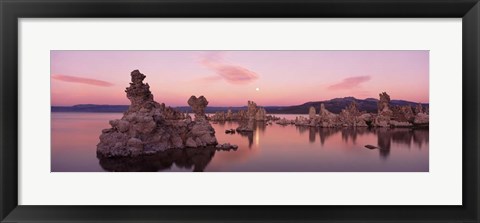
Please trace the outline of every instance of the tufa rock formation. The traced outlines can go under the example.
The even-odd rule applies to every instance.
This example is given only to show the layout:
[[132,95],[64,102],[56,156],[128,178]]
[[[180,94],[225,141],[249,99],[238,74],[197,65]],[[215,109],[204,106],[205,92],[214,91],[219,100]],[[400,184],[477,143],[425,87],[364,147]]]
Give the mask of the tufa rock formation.
[[125,112],[122,118],[110,121],[111,128],[102,130],[100,137],[100,141],[97,146],[97,156],[102,157],[120,157],[137,156],[147,154],[151,154],[169,149],[178,148],[216,146],[217,142],[214,129],[206,119],[204,111],[209,102],[202,96],[197,99],[194,95],[187,101],[195,113],[195,119],[193,122],[190,116],[184,114],[162,104],[155,102],[147,84],[143,83],[145,76],[136,69],[131,74],[131,81],[130,86],[126,88],[127,97],[131,102],[129,109]]
[[429,122],[429,116],[427,112],[428,111],[427,108],[424,112],[423,106],[419,103],[416,107],[415,112],[416,114],[413,120],[413,123],[418,126],[428,126]]
[[383,93],[379,94],[378,109],[378,114],[387,114],[387,115],[391,113],[390,106],[389,108],[390,102],[390,96],[385,92],[381,92]]
[[415,114],[423,113],[424,111],[423,112],[423,107],[419,102],[415,108]]
[[233,118],[233,114],[231,109],[228,109],[228,110],[225,116],[225,120],[228,121],[232,120]]
[[309,118],[311,119],[315,119],[316,115],[316,111],[315,107],[311,106],[310,105],[309,112]]
[[253,132],[254,130],[254,126],[256,121],[261,121],[259,122],[267,121],[266,109],[262,108],[263,107],[258,107],[256,103],[252,101],[248,101],[248,105],[246,113],[242,113],[247,117],[242,118],[239,127],[237,127],[236,131],[241,132]]
[[216,113],[207,118],[212,121],[222,122],[229,121],[238,121],[242,123],[241,126],[247,128],[248,128],[248,123],[253,117],[253,121],[266,122],[274,121],[280,119],[271,115],[267,115],[266,109],[262,107],[256,105],[256,103],[249,100],[247,110],[241,110],[237,112],[233,112],[229,108],[227,112],[220,111],[214,112]]
[[306,126],[327,128],[344,127],[427,127],[429,122],[428,107],[424,109],[421,104],[417,105],[414,112],[411,106],[399,106],[391,107],[390,102],[390,97],[385,91],[378,95],[380,98],[377,104],[377,114],[371,113],[367,113],[363,111],[359,111],[355,102],[351,103],[338,114],[334,114],[326,109],[323,103],[320,105],[320,109],[317,116],[314,106],[309,108],[308,118],[301,116],[295,118],[295,120],[290,120],[282,119],[277,121],[276,124],[284,125],[293,124],[299,126]]
[[361,118],[362,113],[357,109],[357,106],[355,102],[352,102],[351,104],[346,107],[348,108],[343,109],[339,116],[341,122],[343,126],[348,127],[348,126],[353,127],[367,127],[366,121]]
[[408,105],[404,106],[400,106],[390,107],[390,96],[384,92],[379,95],[380,99],[378,103],[378,113],[374,121],[374,126],[379,127],[421,127],[428,126],[429,122],[429,116],[425,113],[421,104],[418,104],[415,109],[415,113],[411,106]]
[[266,121],[267,119],[266,111],[265,108],[259,107],[258,106],[257,111],[255,115],[255,121]]
[[378,107],[378,112],[373,124],[374,126],[381,127],[389,127],[390,125],[390,121],[392,114],[392,112],[389,106],[390,106],[390,97],[386,92],[382,92],[379,96]]
[[331,112],[326,109],[323,103],[320,106],[319,115],[317,118],[317,122],[320,127],[328,128],[335,127],[339,121],[337,115]]
[[195,115],[195,120],[206,120],[205,109],[208,104],[208,103],[207,99],[203,96],[201,96],[198,98],[195,96],[191,96],[187,102],[190,107],[191,107],[193,112]]
[[237,127],[236,131],[241,132],[253,132],[254,130],[255,116],[257,111],[257,107],[256,103],[252,101],[248,101],[248,106],[246,114],[246,122],[245,120],[240,123],[239,127]]

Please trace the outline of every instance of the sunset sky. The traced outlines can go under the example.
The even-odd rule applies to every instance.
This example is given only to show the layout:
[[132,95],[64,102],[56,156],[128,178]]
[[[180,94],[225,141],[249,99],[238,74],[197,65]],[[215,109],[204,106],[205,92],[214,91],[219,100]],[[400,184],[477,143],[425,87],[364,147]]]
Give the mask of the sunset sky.
[[147,76],[144,82],[148,83],[156,101],[171,106],[187,106],[187,100],[192,95],[203,95],[210,101],[209,106],[245,106],[250,99],[263,106],[286,105],[296,105],[311,101],[317,101],[350,96],[362,99],[371,97],[377,99],[380,92],[385,91],[394,99],[401,99],[416,102],[429,103],[429,51],[423,51],[51,51],[51,96],[53,106],[67,106],[79,104],[97,104],[126,105],[130,103],[124,91],[130,82],[130,71],[137,69]]

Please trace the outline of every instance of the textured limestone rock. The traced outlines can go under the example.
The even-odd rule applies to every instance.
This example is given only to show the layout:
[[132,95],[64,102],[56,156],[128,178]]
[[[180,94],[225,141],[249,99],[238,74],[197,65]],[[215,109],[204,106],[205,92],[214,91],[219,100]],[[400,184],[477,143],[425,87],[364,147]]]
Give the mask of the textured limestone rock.
[[310,119],[303,116],[297,116],[295,119],[294,124],[298,126],[310,126],[311,121],[310,120]]
[[329,128],[336,127],[340,125],[340,121],[338,115],[335,114],[331,112],[326,109],[323,103],[320,106],[319,115],[317,119],[317,122],[319,126],[325,128]]
[[228,121],[233,120],[233,114],[231,109],[228,109],[225,119]]
[[248,101],[247,104],[248,105],[247,112],[248,117],[254,117],[257,111],[257,105],[256,103],[252,101]]
[[257,107],[256,103],[252,101],[248,101],[248,108],[246,114],[247,115],[246,119],[247,120],[242,122],[236,130],[239,132],[253,132],[254,130],[255,120],[255,116],[257,112],[258,107]]
[[326,109],[324,104],[322,103],[321,102],[319,112],[319,116],[328,116],[332,114],[334,113],[332,113]]
[[355,124],[354,128],[355,127],[368,127],[368,124],[363,120],[358,120]]
[[146,76],[138,71],[139,70],[134,70],[131,74],[131,81],[130,86],[126,88],[125,92],[127,93],[127,97],[131,102],[129,109],[129,111],[136,111],[142,108],[151,108],[159,105],[155,101],[154,103],[153,96],[149,90],[150,86],[147,84],[142,83]]
[[195,115],[195,120],[204,120],[206,119],[205,110],[206,106],[207,108],[208,103],[207,99],[203,96],[201,96],[198,98],[195,96],[191,96],[188,100],[188,102],[187,102],[192,109],[192,110]]
[[204,111],[208,101],[202,96],[197,99],[194,95],[187,101],[195,113],[195,119],[193,122],[191,117],[175,110],[162,104],[155,102],[147,84],[143,83],[145,76],[137,70],[131,72],[131,81],[130,86],[126,88],[127,97],[132,103],[121,119],[113,120],[110,121],[111,128],[102,130],[100,137],[100,141],[97,146],[97,155],[100,157],[118,157],[137,156],[145,154],[150,154],[175,148],[198,147],[213,146],[217,144],[213,127],[206,120]]
[[264,108],[259,107],[258,106],[257,111],[255,115],[255,120],[258,121],[265,121],[267,120],[266,111]]
[[390,109],[390,96],[385,92],[383,92],[379,94],[379,99],[377,107],[378,107],[378,114],[387,115],[389,115],[390,116],[392,111]]
[[377,127],[390,127],[390,123],[391,117],[393,113],[390,108],[390,96],[385,92],[383,92],[379,94],[379,100],[377,106],[378,112],[376,117],[374,118],[373,125]]
[[309,118],[311,119],[315,119],[316,115],[316,111],[315,107],[311,106],[309,109]]
[[413,110],[410,105],[402,106],[396,106],[392,108],[389,107],[390,97],[384,91],[380,96],[380,100],[378,106],[378,113],[374,121],[374,126],[381,127],[401,127],[424,126],[428,126],[429,120],[428,114],[426,114],[422,104],[418,104]]
[[414,116],[415,116],[412,107],[409,105],[405,105],[407,106],[396,106],[392,108],[392,119],[399,122],[413,122]]
[[282,118],[278,120],[274,123],[281,125],[287,125],[294,124],[294,121],[290,120],[287,120],[286,118]]
[[424,126],[428,126],[429,122],[429,115],[425,113],[418,113],[415,117],[413,122],[415,125]]
[[417,106],[416,112],[413,111],[412,106],[408,105],[404,106],[390,106],[390,96],[384,92],[378,95],[380,98],[377,105],[378,113],[367,113],[358,109],[357,104],[353,102],[343,109],[339,114],[335,114],[327,110],[324,104],[320,104],[318,115],[315,114],[315,109],[309,108],[307,118],[302,116],[297,117],[293,120],[282,119],[275,122],[278,124],[285,125],[292,123],[298,126],[305,126],[326,128],[347,127],[401,127],[428,126],[428,114],[425,112],[428,111],[428,105],[426,108],[422,108],[422,104]]
[[225,112],[217,111],[217,112],[209,117],[209,120],[221,122],[227,121],[227,117]]
[[339,116],[340,121],[341,121],[343,126],[355,127],[360,126],[366,126],[366,125],[363,120],[359,120],[358,116],[361,114],[357,107],[356,103],[354,102],[350,103],[345,109],[342,110]]
[[229,143],[223,143],[225,144],[220,144],[215,147],[218,150],[237,150],[238,148],[238,146],[237,145],[233,145]]
[[243,128],[248,128],[248,123],[252,123],[251,118],[253,122],[258,121],[271,121],[276,117],[268,116],[265,108],[257,106],[255,102],[251,101],[248,101],[248,106],[247,110],[241,110],[237,112],[233,112],[229,108],[227,112],[219,111],[209,117],[210,120],[215,121],[221,122],[228,121],[239,121],[241,122],[240,126]]
[[367,123],[369,123],[373,121],[373,117],[372,114],[368,113],[364,113],[362,114],[357,118],[360,120],[362,120],[366,122]]
[[374,126],[379,127],[390,127],[390,117],[388,116],[377,115],[374,120]]
[[419,102],[415,108],[415,114],[424,113],[423,107]]
[[248,129],[248,123],[254,123],[256,121],[265,122],[269,122],[278,120],[279,118],[271,115],[267,115],[267,112],[265,108],[256,105],[256,103],[252,101],[248,101],[248,106],[247,110],[241,110],[237,112],[233,112],[229,108],[227,112],[219,111],[209,117],[208,116],[209,120],[220,122],[229,121],[240,121],[240,129]]
[[391,120],[389,124],[392,126],[390,127],[412,127],[413,125],[412,123],[404,121],[401,121]]
[[252,119],[248,119],[248,120],[241,123],[236,129],[237,132],[253,132],[254,130],[255,121],[252,117]]
[[326,128],[347,127],[401,127],[428,126],[428,106],[422,109],[422,105],[418,105],[415,113],[410,105],[402,106],[390,106],[390,96],[385,92],[378,95],[380,98],[377,105],[378,113],[367,113],[364,111],[359,111],[357,104],[353,102],[343,109],[339,114],[335,114],[327,110],[324,104],[320,104],[318,115],[315,114],[315,108],[310,107],[308,111],[308,118],[302,116],[297,117],[293,120],[281,119],[275,122],[278,124],[285,125],[292,123],[298,126],[305,126]]

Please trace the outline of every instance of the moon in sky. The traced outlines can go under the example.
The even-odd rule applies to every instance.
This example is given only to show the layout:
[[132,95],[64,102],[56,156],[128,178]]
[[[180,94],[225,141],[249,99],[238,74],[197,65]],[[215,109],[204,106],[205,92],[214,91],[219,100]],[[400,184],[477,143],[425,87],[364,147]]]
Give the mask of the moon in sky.
[[257,87],[255,90],[258,91],[261,89]]

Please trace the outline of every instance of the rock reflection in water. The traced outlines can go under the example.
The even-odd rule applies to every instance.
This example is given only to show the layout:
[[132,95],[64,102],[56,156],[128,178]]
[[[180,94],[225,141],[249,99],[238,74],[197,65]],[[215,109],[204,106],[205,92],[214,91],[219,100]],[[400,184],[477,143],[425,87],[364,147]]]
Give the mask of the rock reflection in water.
[[254,136],[253,137],[253,132],[239,132],[237,133],[243,137],[246,137],[248,140],[248,147],[251,148],[253,144],[253,140]]
[[316,140],[317,131],[319,136],[321,145],[324,145],[328,138],[337,134],[337,133],[341,133],[341,137],[344,142],[348,142],[350,141],[355,144],[358,137],[369,134],[374,134],[377,138],[377,145],[380,157],[385,158],[389,156],[391,147],[392,147],[391,143],[396,143],[406,145],[406,148],[411,148],[413,143],[417,145],[420,150],[423,144],[429,143],[429,132],[428,128],[422,129],[394,128],[393,129],[387,128],[377,128],[373,129],[365,128],[322,128],[314,127],[296,126],[297,131],[302,134],[309,130],[309,136],[308,141],[313,144]]
[[[238,145],[238,149],[234,151],[219,151],[198,149],[184,150],[173,150],[158,154],[131,159],[105,159],[99,160],[96,156],[96,145],[98,141],[98,130],[108,127],[108,120],[117,119],[123,114],[73,113],[52,113],[52,153],[51,172],[87,172],[110,171],[187,171],[232,172],[366,172],[429,172],[429,129],[354,128],[311,128],[307,126],[302,128],[292,125],[264,124],[256,125],[254,133],[238,134],[226,134],[224,130],[239,127],[237,122],[217,122],[211,124],[215,129],[218,142]],[[364,145],[372,145],[378,149],[369,149]]]
[[[100,159],[100,164],[103,169],[107,171],[130,172],[144,172],[163,171],[171,169],[174,165],[179,168],[200,172],[203,172],[214,156],[216,152],[215,148],[189,148],[187,149],[174,149],[148,156],[143,156],[132,158],[106,158]],[[326,128],[308,127],[296,126],[297,131],[302,134],[308,131],[308,141],[314,144],[318,133],[321,145],[325,144],[329,137],[340,134],[342,141],[356,143],[357,138],[369,134],[373,134],[376,136],[378,149],[371,152],[378,151],[379,155],[382,159],[386,159],[390,155],[392,143],[405,145],[409,150],[414,142],[421,149],[421,145],[428,143],[429,139],[428,129],[394,129],[380,128],[376,129],[360,128]],[[238,133],[242,138],[246,138],[248,143],[248,148],[252,148],[254,141],[258,135],[251,132]],[[265,132],[265,125],[259,125],[255,128],[261,132]],[[360,149],[364,145],[359,145]]]
[[[377,135],[377,145],[379,148],[379,153],[380,157],[385,158],[387,158],[389,156],[391,147],[392,135],[394,135],[390,129],[378,129],[377,131],[376,129]],[[410,143],[406,141],[399,140],[398,142],[402,142],[406,144]],[[403,134],[407,134],[408,136],[408,132],[404,131]],[[398,134],[396,135],[400,135],[402,134]]]
[[363,128],[345,128],[341,129],[341,131],[342,139],[346,142],[348,142],[350,140],[355,144],[357,140],[358,137],[367,134],[372,134],[368,128],[361,127]]
[[309,127],[309,141],[310,143],[314,143],[316,140],[316,134],[315,127]]
[[420,146],[417,147],[420,149],[423,147],[421,145],[429,142],[429,133],[428,129],[376,129],[376,132],[378,140],[378,147],[380,148],[379,153],[382,158],[386,158],[389,156],[392,142],[404,145],[406,145],[409,150],[412,146],[412,142]]
[[152,155],[148,155],[136,157],[116,158],[101,158],[99,162],[102,168],[107,171],[118,172],[153,172],[167,170],[172,168],[174,164],[179,168],[190,169],[194,172],[202,172],[212,159],[216,151],[216,148],[189,148],[185,149],[170,149],[166,151],[157,153]]
[[[268,125],[267,122],[261,121],[258,121],[254,122],[254,127],[252,127],[256,130],[252,132],[235,132],[235,134],[239,134],[242,138],[246,138],[248,141],[248,148],[252,148],[255,138],[258,142],[259,134],[257,133],[265,133]],[[240,122],[236,121],[215,121],[214,124],[222,129],[228,129],[226,124],[240,125]],[[219,131],[222,132],[224,131]]]
[[331,136],[332,136],[339,131],[339,129],[329,128],[322,128],[318,129],[320,140],[322,146],[324,145],[326,140]]
[[255,121],[254,128],[255,129],[258,131],[263,132],[261,133],[265,132],[265,131],[267,127],[267,123],[263,121],[257,121],[256,123]]

